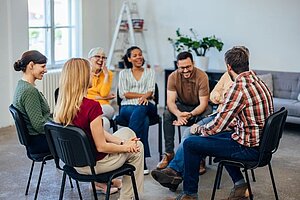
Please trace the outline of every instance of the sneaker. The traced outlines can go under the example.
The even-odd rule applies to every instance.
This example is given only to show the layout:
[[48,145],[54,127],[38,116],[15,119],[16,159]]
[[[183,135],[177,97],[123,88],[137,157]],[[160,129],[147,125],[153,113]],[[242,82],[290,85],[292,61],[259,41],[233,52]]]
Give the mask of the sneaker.
[[178,186],[182,181],[182,178],[179,174],[179,173],[172,169],[167,167],[168,168],[166,168],[162,170],[158,170],[156,169],[151,172],[152,177],[163,186],[168,188],[172,191],[174,192],[177,190]]
[[144,169],[144,175],[149,175],[150,172],[149,169]]
[[150,172],[148,168],[147,167],[146,163],[144,163],[144,175],[149,175]]
[[248,200],[249,195],[247,183],[245,183],[235,186],[234,187],[231,191],[229,197],[225,199],[221,199],[224,200]]
[[158,169],[163,169],[167,167],[169,163],[173,158],[174,157],[174,153],[164,153],[162,160],[158,163],[157,168]]

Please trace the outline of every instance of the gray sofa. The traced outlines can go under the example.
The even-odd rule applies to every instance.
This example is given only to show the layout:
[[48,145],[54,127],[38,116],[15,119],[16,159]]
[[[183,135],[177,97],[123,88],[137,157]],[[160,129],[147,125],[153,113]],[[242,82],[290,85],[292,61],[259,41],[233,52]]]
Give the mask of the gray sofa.
[[291,123],[300,124],[300,73],[292,72],[267,71],[258,70],[254,70],[268,86],[271,90],[273,94],[275,111],[280,109],[281,107],[285,107],[288,111],[287,122]]

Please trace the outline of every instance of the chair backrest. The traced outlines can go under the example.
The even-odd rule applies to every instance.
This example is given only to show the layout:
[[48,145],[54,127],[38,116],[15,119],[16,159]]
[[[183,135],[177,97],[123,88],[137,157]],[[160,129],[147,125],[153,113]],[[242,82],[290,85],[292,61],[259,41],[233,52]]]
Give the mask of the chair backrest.
[[58,98],[59,92],[59,88],[56,88],[54,93],[55,103],[56,105]]
[[[156,106],[159,102],[159,92],[157,83],[155,83],[155,88],[154,97],[153,101],[154,100]],[[119,93],[119,89],[117,89],[117,105],[119,106],[119,110],[120,108],[122,99],[120,98]]]
[[92,146],[89,139],[83,130],[77,127],[73,126],[65,126],[52,122],[47,122],[44,126],[47,140],[51,153],[55,159],[59,158],[61,160],[67,165],[73,167],[94,166],[96,165],[95,154],[95,147]]
[[283,130],[285,123],[287,115],[287,111],[283,106],[280,110],[274,113],[267,118],[263,131],[263,133],[260,139],[260,145],[259,150],[260,152],[259,165],[263,165],[267,164],[270,160],[272,156],[272,155],[278,148],[280,140],[282,136]]
[[12,103],[9,107],[9,110],[12,115],[12,116],[14,120],[17,132],[18,138],[21,144],[25,146],[28,146],[29,144],[29,135],[27,127],[22,114],[18,109],[13,106],[13,104]]

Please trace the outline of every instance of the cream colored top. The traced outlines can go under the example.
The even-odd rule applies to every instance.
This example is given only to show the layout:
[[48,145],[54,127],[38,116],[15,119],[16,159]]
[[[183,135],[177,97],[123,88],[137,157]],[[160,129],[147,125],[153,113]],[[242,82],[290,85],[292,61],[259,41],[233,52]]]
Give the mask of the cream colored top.
[[229,74],[227,73],[229,72],[225,72],[220,79],[216,85],[213,90],[210,94],[210,100],[215,104],[219,104],[223,102],[224,100],[225,95],[228,90],[232,84],[234,82],[231,79]]

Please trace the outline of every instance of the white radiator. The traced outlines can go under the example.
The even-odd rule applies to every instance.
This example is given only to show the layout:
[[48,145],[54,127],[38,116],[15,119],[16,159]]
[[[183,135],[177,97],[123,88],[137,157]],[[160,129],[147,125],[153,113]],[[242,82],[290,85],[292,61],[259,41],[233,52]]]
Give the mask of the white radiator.
[[55,105],[55,99],[54,94],[55,90],[59,87],[59,81],[61,73],[61,69],[57,69],[59,70],[49,70],[44,76],[39,86],[38,84],[37,87],[43,94],[47,100],[48,103],[50,108],[50,112],[53,113]]

